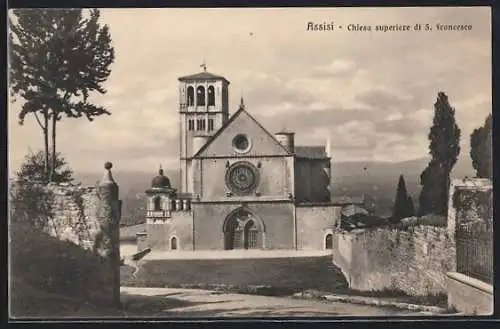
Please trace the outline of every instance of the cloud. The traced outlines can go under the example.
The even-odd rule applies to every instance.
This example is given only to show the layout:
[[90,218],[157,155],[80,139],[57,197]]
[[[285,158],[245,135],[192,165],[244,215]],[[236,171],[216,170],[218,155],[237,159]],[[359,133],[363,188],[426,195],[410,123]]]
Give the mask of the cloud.
[[[428,145],[427,135],[434,111],[433,105],[439,91],[445,91],[456,110],[456,120],[462,131],[462,143],[466,152],[468,137],[473,129],[481,125],[491,109],[491,28],[489,8],[416,8],[198,9],[102,9],[102,21],[109,25],[116,54],[111,75],[105,85],[108,91],[105,95],[92,95],[92,101],[105,106],[113,115],[98,118],[93,122],[63,119],[59,124],[57,138],[58,148],[77,171],[101,170],[103,161],[111,158],[124,169],[135,170],[158,166],[159,162],[178,166],[178,77],[197,72],[204,58],[210,72],[223,75],[231,81],[229,99],[231,114],[235,111],[243,95],[249,111],[271,132],[284,128],[296,131],[297,144],[321,144],[330,136],[335,160],[372,159],[405,160],[427,155]],[[333,18],[337,24],[412,24],[424,22],[450,24],[473,24],[472,32],[388,33],[351,32],[313,33],[306,31],[306,21],[323,22]],[[18,104],[9,107],[9,158],[12,167],[18,167],[29,146],[33,149],[44,147],[41,131],[32,117],[22,126],[17,125]]]
[[319,66],[313,68],[313,75],[317,77],[345,77],[350,75],[354,73],[356,69],[356,64],[352,61],[344,60],[340,59],[336,59],[327,65]]

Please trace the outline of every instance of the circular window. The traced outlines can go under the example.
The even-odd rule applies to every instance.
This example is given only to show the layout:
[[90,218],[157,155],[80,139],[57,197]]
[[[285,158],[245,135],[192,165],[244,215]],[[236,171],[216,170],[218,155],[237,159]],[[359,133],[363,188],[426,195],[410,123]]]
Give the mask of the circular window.
[[238,134],[238,135],[234,137],[232,144],[236,151],[240,153],[245,153],[249,151],[251,147],[251,144],[247,136],[246,136],[242,134]]
[[256,168],[251,164],[246,162],[239,162],[234,164],[227,170],[226,177],[226,182],[227,186],[231,189],[231,191],[237,194],[247,194],[252,192],[256,187],[258,183],[258,172]]

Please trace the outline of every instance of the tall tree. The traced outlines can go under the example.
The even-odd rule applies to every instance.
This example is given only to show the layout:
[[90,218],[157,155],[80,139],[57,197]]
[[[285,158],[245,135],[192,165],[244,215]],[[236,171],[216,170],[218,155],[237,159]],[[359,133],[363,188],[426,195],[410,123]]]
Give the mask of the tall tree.
[[[16,174],[19,180],[31,182],[47,183],[44,168],[44,159],[45,155],[44,151],[41,150],[36,152],[31,152],[25,156],[24,161]],[[69,168],[67,161],[59,152],[56,156],[56,165],[55,167],[53,181],[57,183],[73,181],[73,172],[71,168]]]
[[[86,13],[81,9],[15,9],[10,24],[10,51],[9,55],[10,73],[9,77],[12,95],[19,96],[25,100],[19,115],[20,124],[22,124],[26,116],[31,113],[35,116],[44,134],[45,158],[46,163],[51,152],[51,166],[45,163],[44,168],[50,170],[50,180],[54,180],[54,171],[56,167],[56,124],[63,116],[77,118],[84,116],[90,121],[97,116],[110,113],[101,106],[94,105],[89,100],[90,93],[96,91],[102,94],[106,93],[103,84],[111,73],[110,67],[115,58],[108,26],[99,24],[100,12],[95,8]],[[52,149],[49,153],[48,147],[49,121],[51,125]],[[43,123],[37,116],[42,115]]]
[[404,218],[410,217],[414,215],[414,211],[413,202],[407,191],[405,180],[403,175],[400,175],[397,188],[395,200],[393,208],[392,221],[396,222]]
[[483,126],[475,129],[470,136],[470,154],[473,166],[476,171],[476,177],[481,178],[492,178],[492,147],[493,149],[492,140],[492,116],[490,113],[486,118]]
[[420,181],[422,188],[419,198],[419,215],[433,214],[444,215],[447,213],[450,176],[452,170],[457,161],[460,150],[460,130],[455,121],[455,110],[449,103],[447,95],[443,92],[439,92],[437,99],[434,105],[435,110],[434,114],[433,123],[428,136],[430,142],[429,151],[431,159],[427,167],[422,173],[420,177]]

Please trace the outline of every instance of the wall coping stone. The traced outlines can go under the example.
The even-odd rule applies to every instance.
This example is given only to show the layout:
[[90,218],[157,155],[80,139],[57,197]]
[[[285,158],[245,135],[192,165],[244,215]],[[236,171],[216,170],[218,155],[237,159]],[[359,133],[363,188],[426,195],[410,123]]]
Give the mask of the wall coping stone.
[[460,282],[487,293],[489,294],[493,294],[493,286],[484,282],[466,275],[456,272],[447,272],[446,274],[449,278]]

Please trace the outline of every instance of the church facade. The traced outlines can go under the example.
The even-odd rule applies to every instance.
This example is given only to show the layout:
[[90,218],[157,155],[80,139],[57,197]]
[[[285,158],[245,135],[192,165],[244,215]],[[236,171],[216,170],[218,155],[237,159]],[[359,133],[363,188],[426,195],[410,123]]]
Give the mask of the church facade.
[[296,146],[293,132],[285,131],[270,133],[251,114],[242,101],[236,112],[229,116],[229,80],[206,71],[179,78],[179,109],[180,137],[179,143],[180,187],[173,187],[161,169],[158,175],[153,179],[151,188],[146,191],[148,203],[146,216],[147,230],[145,237],[149,248],[161,250],[211,250],[256,249],[322,250],[331,248],[333,231],[340,218],[340,213],[344,203],[331,201],[331,172],[329,146]]

